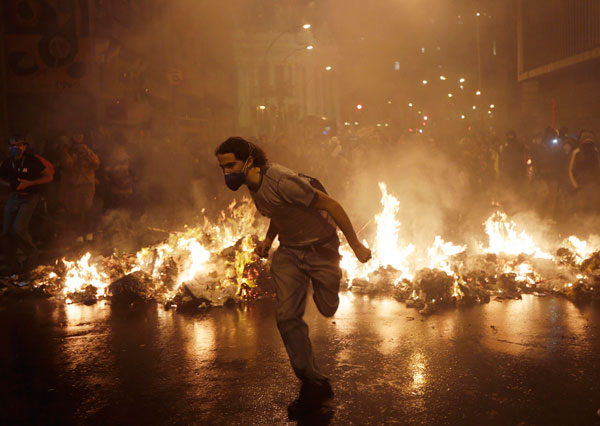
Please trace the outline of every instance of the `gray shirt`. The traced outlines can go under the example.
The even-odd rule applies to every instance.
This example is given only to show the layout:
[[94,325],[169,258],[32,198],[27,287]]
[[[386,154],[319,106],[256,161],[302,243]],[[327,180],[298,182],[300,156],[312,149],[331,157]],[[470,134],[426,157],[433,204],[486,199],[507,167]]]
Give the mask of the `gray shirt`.
[[262,169],[260,185],[256,191],[249,191],[258,211],[263,215],[269,217],[277,229],[279,236],[280,243],[285,246],[304,246],[328,239],[335,233],[335,224],[326,212],[309,207],[317,195],[307,178],[303,177],[279,164],[269,163]]

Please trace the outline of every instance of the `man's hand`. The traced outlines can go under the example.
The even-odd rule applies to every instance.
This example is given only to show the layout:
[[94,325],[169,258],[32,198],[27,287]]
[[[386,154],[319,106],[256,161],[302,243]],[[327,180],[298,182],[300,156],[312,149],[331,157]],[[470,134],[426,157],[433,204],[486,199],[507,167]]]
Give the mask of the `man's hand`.
[[361,263],[365,263],[369,261],[371,259],[372,255],[371,250],[363,245],[363,244],[359,242],[352,246],[351,246],[357,258]]
[[266,239],[264,240],[259,242],[256,247],[254,251],[259,257],[263,258],[267,258],[272,244],[272,241]]
[[32,186],[32,182],[28,180],[22,179],[19,178],[18,181],[20,182],[16,189],[18,191],[22,191],[31,186]]

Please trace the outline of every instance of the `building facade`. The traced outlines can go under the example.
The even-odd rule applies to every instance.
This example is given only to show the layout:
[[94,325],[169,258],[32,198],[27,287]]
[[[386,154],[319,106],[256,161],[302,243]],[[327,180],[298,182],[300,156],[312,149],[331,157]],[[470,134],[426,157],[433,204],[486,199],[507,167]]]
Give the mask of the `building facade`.
[[316,40],[309,28],[301,28],[294,32],[285,31],[277,33],[272,31],[248,34],[240,30],[236,35],[234,55],[237,73],[237,91],[238,95],[237,122],[240,134],[271,138],[280,136],[306,133],[308,123],[318,120],[335,122],[339,115],[338,111],[339,105],[333,64],[336,59],[336,51],[329,39],[325,35]]
[[600,98],[597,94],[600,89],[600,2],[593,0],[518,0],[518,78],[521,88],[521,105],[522,113],[527,115],[531,124],[539,127],[549,125],[556,127],[566,126],[573,131],[583,128],[599,130],[597,118],[600,111]]

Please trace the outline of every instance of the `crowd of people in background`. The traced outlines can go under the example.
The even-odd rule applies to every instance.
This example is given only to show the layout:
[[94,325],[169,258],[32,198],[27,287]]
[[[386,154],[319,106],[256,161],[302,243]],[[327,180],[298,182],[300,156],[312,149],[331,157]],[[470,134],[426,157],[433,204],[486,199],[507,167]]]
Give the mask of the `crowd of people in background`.
[[[122,132],[100,125],[90,131],[79,129],[68,134],[44,138],[33,145],[22,135],[13,135],[9,141],[9,149],[0,169],[0,178],[9,184],[3,219],[3,246],[4,271],[15,272],[35,265],[39,256],[37,248],[53,243],[63,249],[92,243],[107,211],[119,210],[138,217],[158,206],[177,206],[181,208],[199,208],[197,201],[216,200],[211,181],[220,175],[203,162],[203,157],[211,159],[212,145],[192,140],[186,142],[164,135],[160,137],[141,131],[139,137],[128,137]],[[391,167],[409,149],[418,146],[424,153],[424,160],[433,153],[442,154],[464,175],[470,198],[503,203],[508,208],[527,208],[548,219],[560,221],[575,214],[599,214],[600,159],[595,134],[587,129],[572,134],[564,127],[557,131],[549,127],[529,139],[510,129],[503,136],[491,130],[477,131],[467,127],[462,133],[406,132],[397,137],[374,128],[357,131],[347,126],[334,133],[324,132],[302,137],[248,138],[267,150],[270,159],[317,178],[326,184],[328,190],[340,198],[352,191],[351,182],[344,178],[346,172],[376,165],[382,168]],[[198,197],[198,181],[204,183]],[[26,174],[30,187],[21,181]]]
[[425,134],[407,132],[397,138],[386,137],[385,133],[374,130],[367,132],[341,132],[335,136],[322,137],[315,145],[320,153],[316,156],[312,154],[315,148],[301,144],[266,143],[267,150],[276,152],[286,146],[297,147],[297,157],[309,156],[311,161],[299,160],[299,164],[310,165],[309,173],[313,173],[325,182],[336,182],[335,175],[352,168],[361,168],[377,162],[383,167],[393,166],[407,149],[420,145],[426,156],[436,153],[442,154],[467,176],[470,200],[479,199],[486,203],[492,201],[503,204],[507,208],[535,210],[541,218],[559,221],[574,215],[600,214],[600,201],[596,195],[600,186],[600,159],[596,136],[592,131],[584,129],[570,133],[565,126],[557,130],[550,127],[530,137],[520,135],[513,129],[499,135],[493,128],[477,131],[470,127],[457,134],[444,132]]

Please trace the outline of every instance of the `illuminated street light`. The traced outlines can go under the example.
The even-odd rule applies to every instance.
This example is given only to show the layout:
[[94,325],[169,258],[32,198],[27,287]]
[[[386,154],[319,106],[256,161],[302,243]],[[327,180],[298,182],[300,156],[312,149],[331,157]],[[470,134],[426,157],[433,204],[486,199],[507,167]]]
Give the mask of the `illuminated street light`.
[[356,107],[357,110],[361,110],[363,109],[363,105],[361,104],[357,104]]
[[464,90],[464,86],[462,85],[459,86],[461,90]]
[[472,108],[474,110],[476,110],[477,108],[474,104]]
[[332,70],[332,67],[330,66],[327,66],[326,65],[325,70],[329,71]]
[[444,76],[440,76],[440,78],[439,76],[440,80],[444,81],[445,79],[446,81],[446,77]]
[[462,83],[466,82],[465,81],[465,78],[460,78],[459,82]]
[[461,119],[465,119],[465,115],[461,115]]
[[477,90],[475,94],[478,96],[482,95],[481,94],[481,91],[478,90],[478,92]]
[[425,121],[427,121],[429,117],[426,115],[423,117],[424,122]]
[[481,15],[480,12],[477,12],[476,15],[478,17],[482,16]]
[[265,110],[266,108],[266,106],[264,105],[260,105],[258,108],[261,110]]
[[496,105],[492,104],[490,106],[491,109],[495,108],[495,106]]
[[307,45],[309,46],[306,46],[306,50],[313,50],[314,46],[311,45]]
[[305,29],[309,29],[311,28],[311,24],[304,24],[303,27]]
[[453,96],[453,94],[452,93],[448,93],[448,98],[452,98]]
[[423,85],[427,85],[428,83],[428,81],[427,80],[423,80],[422,83]]
[[408,105],[411,109],[413,107],[413,103],[409,103]]

